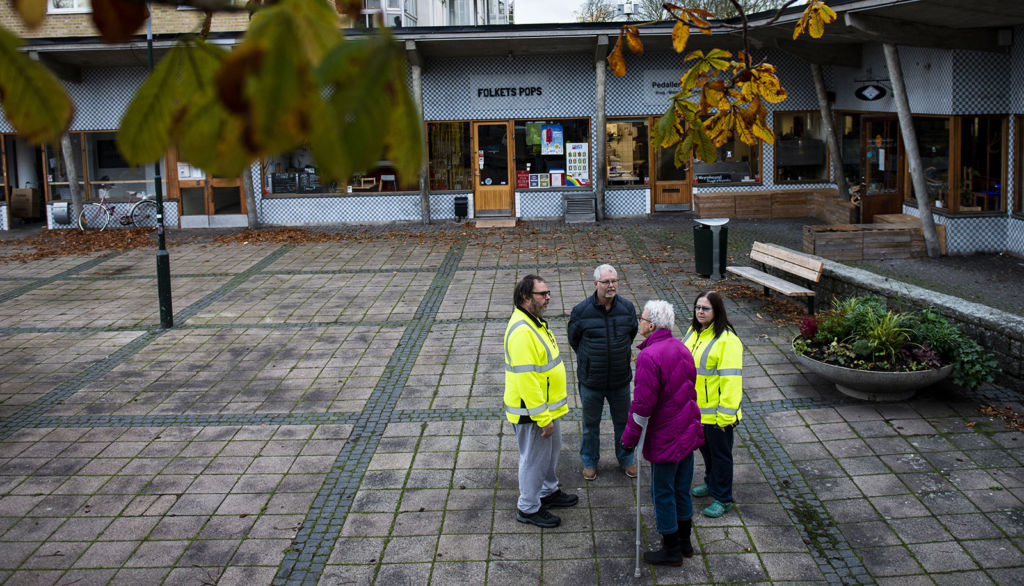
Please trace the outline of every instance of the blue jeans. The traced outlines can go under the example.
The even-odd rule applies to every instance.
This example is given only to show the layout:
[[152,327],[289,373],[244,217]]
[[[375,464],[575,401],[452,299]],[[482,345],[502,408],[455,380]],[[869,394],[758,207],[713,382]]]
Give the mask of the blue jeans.
[[705,473],[704,482],[708,486],[710,496],[722,503],[733,503],[732,487],[733,483],[733,458],[732,454],[734,439],[734,427],[723,428],[713,424],[703,424],[705,443],[700,449],[705,465]]
[[582,463],[585,468],[596,468],[600,458],[600,422],[605,400],[607,399],[613,424],[616,456],[620,465],[625,467],[633,464],[634,459],[633,452],[625,450],[621,444],[621,437],[625,429],[629,409],[631,401],[629,385],[606,393],[588,388],[580,383],[579,388],[582,410],[582,430],[580,452]]
[[692,452],[682,460],[674,463],[651,463],[651,497],[655,512],[657,532],[662,535],[676,533],[680,522],[691,520],[693,512],[690,488],[692,483],[694,470],[694,456]]

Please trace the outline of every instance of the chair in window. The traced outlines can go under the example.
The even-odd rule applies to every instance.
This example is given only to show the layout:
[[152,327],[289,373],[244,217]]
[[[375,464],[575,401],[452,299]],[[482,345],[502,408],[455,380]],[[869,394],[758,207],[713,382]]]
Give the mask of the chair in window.
[[386,184],[390,183],[390,189],[386,189],[389,191],[397,191],[396,174],[381,174],[380,179],[379,191],[385,191]]

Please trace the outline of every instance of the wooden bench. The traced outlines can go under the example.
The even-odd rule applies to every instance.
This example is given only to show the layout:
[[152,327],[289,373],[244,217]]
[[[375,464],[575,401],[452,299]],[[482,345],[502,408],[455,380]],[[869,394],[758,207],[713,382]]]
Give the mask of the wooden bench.
[[[771,267],[815,283],[820,281],[823,268],[823,263],[799,253],[761,242],[753,242],[750,258],[766,267]],[[727,271],[764,286],[765,295],[770,289],[790,297],[805,297],[809,314],[814,314],[815,291],[757,269],[743,266],[728,266]]]

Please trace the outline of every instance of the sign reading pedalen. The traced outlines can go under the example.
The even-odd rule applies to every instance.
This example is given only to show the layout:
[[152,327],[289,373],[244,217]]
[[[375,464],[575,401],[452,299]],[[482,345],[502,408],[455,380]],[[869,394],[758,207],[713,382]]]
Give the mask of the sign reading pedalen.
[[474,110],[536,109],[548,107],[548,99],[550,91],[550,84],[548,76],[543,74],[531,74],[527,75],[474,75],[469,78],[470,99]]
[[644,103],[647,105],[666,107],[670,97],[675,95],[680,92],[680,81],[682,72],[671,70],[650,70],[643,73],[643,81]]

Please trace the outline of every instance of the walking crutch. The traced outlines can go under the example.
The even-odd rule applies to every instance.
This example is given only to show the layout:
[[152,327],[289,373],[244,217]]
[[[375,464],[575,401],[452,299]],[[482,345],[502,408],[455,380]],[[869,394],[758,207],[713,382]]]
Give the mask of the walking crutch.
[[635,541],[636,546],[635,561],[635,568],[634,577],[639,578],[641,574],[640,565],[641,527],[640,496],[640,489],[642,474],[642,453],[649,417],[643,417],[634,412],[632,415],[633,420],[641,427],[641,434],[637,446],[641,450],[635,456],[634,460],[637,466],[636,491],[636,518]]

